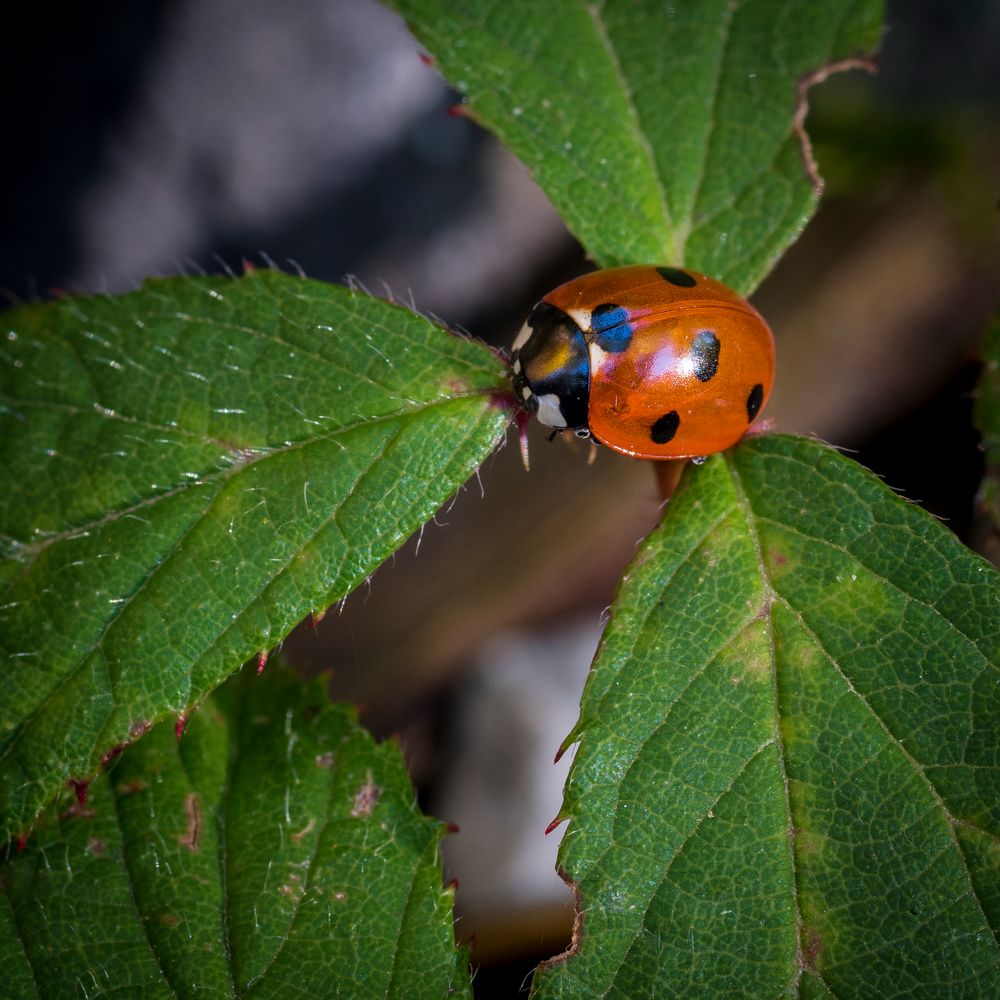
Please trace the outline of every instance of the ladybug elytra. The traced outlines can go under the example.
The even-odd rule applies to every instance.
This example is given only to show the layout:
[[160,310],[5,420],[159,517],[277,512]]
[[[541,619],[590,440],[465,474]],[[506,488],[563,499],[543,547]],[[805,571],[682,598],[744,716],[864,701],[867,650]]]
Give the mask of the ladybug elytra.
[[512,347],[512,382],[518,401],[544,425],[588,436],[620,453],[644,459],[693,458],[721,451],[738,442],[766,404],[773,384],[775,357],[773,336],[765,321],[747,301],[716,280],[686,269],[637,265],[592,272],[558,287],[536,304]]

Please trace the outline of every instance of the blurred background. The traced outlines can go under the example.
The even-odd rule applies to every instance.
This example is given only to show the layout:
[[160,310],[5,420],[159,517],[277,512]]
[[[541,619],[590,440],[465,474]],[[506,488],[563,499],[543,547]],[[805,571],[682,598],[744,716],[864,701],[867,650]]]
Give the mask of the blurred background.
[[[0,160],[0,289],[10,302],[43,300],[56,291],[125,291],[149,275],[241,270],[244,259],[336,282],[352,274],[375,295],[393,296],[505,346],[539,296],[589,265],[523,167],[471,121],[449,112],[457,102],[396,17],[372,0],[301,0],[291,7],[257,0],[111,0],[99,6],[38,1],[6,12],[8,45],[3,65],[5,155]],[[478,996],[510,996],[538,960],[564,947],[573,904],[553,869],[558,836],[542,833],[559,809],[567,760],[554,768],[551,757],[575,720],[579,694],[617,578],[659,513],[651,470],[603,450],[589,466],[587,448],[534,436],[532,473],[525,474],[513,442],[493,456],[470,485],[415,539],[315,629],[300,629],[284,646],[289,658],[308,669],[333,668],[334,695],[363,704],[365,721],[380,735],[398,735],[426,808],[462,828],[445,842],[447,876],[458,878],[459,931],[473,942]],[[779,379],[767,412],[780,430],[812,434],[856,452],[859,460],[995,557],[1000,548],[976,515],[975,493],[984,467],[969,412],[977,371],[975,347],[999,296],[1000,6],[992,0],[891,2],[879,76],[841,74],[813,91],[808,125],[828,189],[818,216],[753,299],[779,338]]]

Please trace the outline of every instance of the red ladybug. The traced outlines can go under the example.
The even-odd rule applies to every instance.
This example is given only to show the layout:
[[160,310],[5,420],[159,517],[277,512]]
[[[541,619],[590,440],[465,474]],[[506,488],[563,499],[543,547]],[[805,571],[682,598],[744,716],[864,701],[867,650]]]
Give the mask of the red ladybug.
[[686,269],[640,265],[598,271],[567,282],[545,296],[534,308],[512,346],[512,382],[518,401],[544,425],[594,439],[621,453],[644,459],[669,459],[699,457],[723,450],[738,442],[766,404],[773,383],[775,360],[774,338],[766,323],[747,301],[714,279]]

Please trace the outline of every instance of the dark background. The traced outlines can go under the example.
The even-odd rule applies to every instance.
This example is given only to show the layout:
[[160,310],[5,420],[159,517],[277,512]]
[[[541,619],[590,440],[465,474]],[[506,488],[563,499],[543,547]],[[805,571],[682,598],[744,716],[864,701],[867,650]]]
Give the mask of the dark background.
[[[120,1],[100,5],[37,2],[5,13],[0,288],[11,302],[43,300],[55,291],[127,291],[148,275],[240,270],[245,258],[337,282],[352,273],[376,295],[393,294],[497,344],[507,344],[533,302],[553,285],[585,269],[586,261],[524,169],[473,123],[446,112],[455,100],[395,16],[368,0],[304,0],[289,6],[254,0]],[[779,377],[769,412],[781,430],[811,433],[850,449],[888,482],[941,517],[964,539],[974,532],[974,495],[983,467],[969,413],[977,369],[974,348],[998,297],[1000,6],[991,0],[891,2],[879,76],[849,73],[814,91],[809,126],[828,192],[816,219],[754,298],[779,339]],[[508,774],[496,762],[518,726],[518,700],[552,703],[554,715],[532,721],[550,757],[572,719],[593,634],[622,568],[657,516],[657,493],[648,469],[605,452],[589,467],[583,450],[547,444],[535,435],[533,473],[526,477],[511,446],[490,460],[472,486],[425,533],[419,557],[409,545],[338,615],[286,646],[292,660],[312,668],[333,666],[335,694],[362,702],[377,733],[399,732],[425,802],[463,812],[458,760],[483,762],[469,777],[518,829],[535,829],[558,810],[558,788],[529,761]],[[463,818],[465,861],[461,862],[463,929],[478,931],[479,995],[508,995],[534,960],[558,948],[569,912],[558,885],[521,894],[503,862],[482,857],[475,818]],[[493,747],[472,747],[477,705],[511,699]],[[517,678],[524,664],[556,681],[542,697]],[[531,781],[547,787],[538,817],[522,815]]]

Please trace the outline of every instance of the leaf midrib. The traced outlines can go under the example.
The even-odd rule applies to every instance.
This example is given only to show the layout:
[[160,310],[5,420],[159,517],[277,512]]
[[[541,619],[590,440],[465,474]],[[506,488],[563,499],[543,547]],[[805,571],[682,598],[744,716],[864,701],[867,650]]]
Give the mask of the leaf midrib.
[[[26,542],[5,534],[17,548],[6,556],[23,563],[23,570],[6,581],[0,589],[0,596],[6,593],[33,564],[38,555],[52,544],[81,537],[108,524],[192,489],[220,481],[220,489],[224,487],[227,480],[259,462],[278,455],[287,454],[320,443],[334,441],[340,436],[395,420],[407,420],[419,416],[426,411],[464,399],[488,398],[493,394],[491,390],[477,390],[464,393],[459,393],[409,406],[396,411],[343,425],[325,433],[278,445],[249,445],[235,448],[223,444],[217,454],[218,458],[238,454],[241,458],[198,475],[198,479],[189,479],[160,493],[144,497],[126,507],[106,513],[88,522],[81,522],[58,532],[54,532],[36,541]],[[211,438],[202,438],[201,442],[211,445]],[[30,558],[26,560],[20,559],[21,554],[27,554]]]
[[[957,819],[950,810],[925,769],[890,728],[843,670],[840,663],[803,618],[800,611],[775,589],[764,563],[756,522],[760,520],[775,523],[770,519],[758,518],[731,455],[727,453],[725,461],[732,480],[738,503],[745,513],[748,531],[753,539],[758,559],[758,567],[763,585],[773,598],[773,604],[780,602],[792,616],[837,673],[848,691],[867,712],[892,746],[901,754],[925,786],[934,804],[943,816],[952,848],[961,863],[967,892],[975,902],[983,926],[989,933],[996,950],[1000,950],[1000,942],[975,889],[969,869],[955,829]],[[784,742],[781,736],[779,702],[775,700],[775,723],[785,789],[793,876],[795,872],[795,841],[799,827],[795,822],[790,801]],[[797,924],[798,950],[802,953],[801,930],[803,923],[798,903],[797,887],[793,896]],[[858,555],[841,547],[835,546],[877,576]],[[777,681],[776,658],[772,656],[773,683],[777,699]],[[975,642],[949,623],[985,659]],[[817,969],[810,969],[832,993],[832,988]],[[922,602],[885,580],[905,597],[918,603]],[[949,621],[936,608],[926,604],[945,622]],[[816,539],[795,531],[804,538]],[[769,620],[773,622],[773,616],[769,613]]]
[[[803,967],[801,957],[804,953],[802,937],[804,922],[799,903],[799,881],[795,847],[797,832],[792,806],[786,752],[781,730],[781,716],[776,652],[774,634],[773,607],[778,597],[766,569],[756,520],[748,496],[730,453],[724,455],[725,466],[730,475],[735,501],[745,520],[766,602],[766,625],[770,654],[769,670],[772,701],[773,735],[781,775],[787,835],[786,839],[791,890],[791,899],[795,922],[796,968],[789,990],[794,989],[801,978]],[[818,970],[814,970],[816,975],[832,994],[832,989]]]

